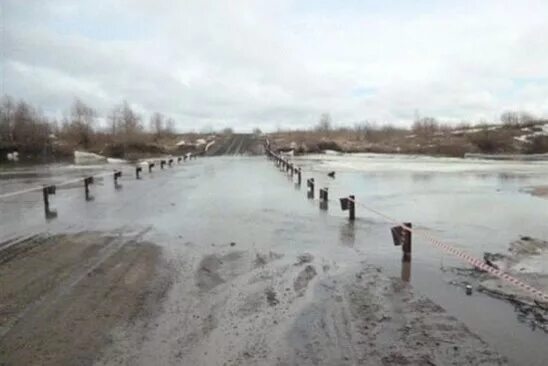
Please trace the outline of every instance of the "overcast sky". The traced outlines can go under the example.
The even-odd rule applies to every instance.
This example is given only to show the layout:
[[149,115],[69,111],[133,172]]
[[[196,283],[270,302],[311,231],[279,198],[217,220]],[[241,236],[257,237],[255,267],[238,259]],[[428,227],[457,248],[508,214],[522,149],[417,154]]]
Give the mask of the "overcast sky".
[[50,115],[60,115],[68,109],[74,97],[79,97],[104,115],[115,104],[125,99],[145,117],[156,110],[176,119],[179,130],[232,127],[238,130],[308,127],[314,125],[322,112],[329,112],[336,123],[350,124],[365,120],[408,125],[417,113],[451,121],[484,119],[495,120],[503,110],[522,109],[543,116],[548,116],[548,0],[505,1],[363,0],[338,1],[318,0],[219,1],[197,0],[97,0],[65,1],[2,0],[2,92],[29,101]]

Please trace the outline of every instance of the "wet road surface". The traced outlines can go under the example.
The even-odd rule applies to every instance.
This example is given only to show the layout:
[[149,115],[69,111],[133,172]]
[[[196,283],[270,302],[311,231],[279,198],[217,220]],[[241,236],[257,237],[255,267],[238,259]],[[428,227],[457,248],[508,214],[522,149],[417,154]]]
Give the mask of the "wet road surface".
[[[130,237],[121,241],[120,248],[126,248],[129,242],[149,243],[162,249],[161,265],[148,271],[161,278],[166,268],[176,275],[169,288],[161,307],[141,306],[150,319],[128,327],[117,325],[92,361],[98,363],[155,364],[315,364],[320,359],[340,364],[358,364],[369,358],[377,363],[416,361],[424,355],[415,353],[392,354],[386,350],[401,329],[390,330],[389,324],[403,327],[413,319],[386,320],[402,309],[388,309],[382,300],[360,304],[383,310],[379,312],[360,313],[356,308],[365,297],[371,299],[388,297],[370,292],[354,300],[358,290],[371,291],[377,285],[361,283],[363,277],[383,283],[382,289],[397,285],[376,276],[370,265],[380,266],[385,275],[399,276],[401,272],[401,252],[392,246],[388,223],[358,210],[358,220],[351,226],[338,206],[337,197],[353,193],[360,199],[366,199],[396,215],[433,226],[450,239],[465,243],[476,234],[449,230],[453,223],[437,214],[428,217],[429,206],[418,206],[414,198],[401,198],[399,189],[382,184],[382,175],[343,172],[330,181],[322,169],[309,164],[310,174],[316,177],[319,186],[329,185],[331,201],[328,212],[319,210],[317,201],[306,200],[304,186],[300,189],[262,157],[252,158],[223,158],[196,159],[184,165],[144,175],[138,182],[130,173],[123,175],[121,189],[115,190],[110,176],[92,186],[93,202],[85,202],[82,185],[60,189],[51,199],[51,206],[59,212],[56,219],[45,221],[40,191],[0,202],[0,241],[33,234],[48,235],[119,232]],[[411,280],[415,289],[439,303],[514,363],[541,364],[546,356],[546,334],[534,334],[526,325],[518,323],[510,307],[480,294],[467,298],[460,289],[448,286],[439,269],[440,264],[449,265],[453,260],[417,240],[414,246]],[[57,170],[40,176],[12,179],[1,188],[5,191],[59,178]],[[366,339],[365,324],[358,330],[353,319],[362,319],[368,315],[372,324],[388,324],[376,339]],[[462,358],[470,346],[483,347],[462,329],[453,328],[453,334],[461,334]],[[415,318],[416,329],[429,329],[433,336],[443,337],[426,324],[430,317]],[[419,186],[400,176],[399,181],[412,192]],[[382,355],[368,353],[366,345],[394,358],[382,360]],[[393,303],[408,304],[410,300],[404,291]],[[424,346],[445,342],[413,338]],[[501,245],[502,240],[490,237],[486,242]],[[150,254],[135,254],[146,264]],[[315,339],[309,337],[323,329],[326,334]],[[63,177],[75,175],[61,168]],[[47,258],[55,258],[51,253],[41,254]],[[464,181],[459,178],[453,183],[457,186]],[[105,167],[97,167],[91,171],[102,171]],[[146,289],[151,283],[141,282]],[[421,309],[408,316],[421,314]],[[497,364],[494,355],[490,362]]]

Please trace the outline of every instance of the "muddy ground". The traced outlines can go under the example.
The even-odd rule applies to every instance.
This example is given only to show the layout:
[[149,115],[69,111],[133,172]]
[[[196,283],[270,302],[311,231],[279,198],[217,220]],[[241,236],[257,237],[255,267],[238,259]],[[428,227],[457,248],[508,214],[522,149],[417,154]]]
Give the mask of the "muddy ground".
[[161,253],[158,246],[139,240],[140,234],[118,234],[81,233],[75,235],[37,236],[20,242],[4,243],[0,252],[0,352],[0,365],[79,365],[92,364],[103,349],[112,343],[112,332],[117,326],[132,327],[138,333],[141,322],[157,314],[169,288],[170,281],[166,268],[162,268]]
[[82,232],[74,234],[44,235],[3,243],[0,252],[0,365],[152,365],[319,365],[493,365],[506,364],[505,360],[454,318],[447,315],[443,309],[425,298],[415,295],[409,285],[398,279],[387,278],[380,269],[364,263],[349,271],[339,272],[336,264],[324,258],[317,259],[309,252],[293,257],[280,253],[238,249],[237,243],[212,244],[209,255],[198,254],[193,243],[181,243],[181,250],[161,250],[159,246],[143,240],[144,231],[129,233]]

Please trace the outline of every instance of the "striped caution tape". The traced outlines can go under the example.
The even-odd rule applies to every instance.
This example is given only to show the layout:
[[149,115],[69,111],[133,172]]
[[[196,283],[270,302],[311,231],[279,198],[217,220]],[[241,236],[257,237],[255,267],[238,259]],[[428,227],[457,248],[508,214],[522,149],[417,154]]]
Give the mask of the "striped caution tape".
[[349,198],[353,202],[363,208],[377,215],[382,217],[390,222],[402,227],[405,230],[424,238],[435,246],[467,262],[475,267],[485,271],[517,287],[530,293],[548,303],[548,295],[536,288],[500,270],[488,265],[483,261],[465,252],[447,244],[429,234],[429,233],[423,230],[409,227],[395,219],[377,210]]

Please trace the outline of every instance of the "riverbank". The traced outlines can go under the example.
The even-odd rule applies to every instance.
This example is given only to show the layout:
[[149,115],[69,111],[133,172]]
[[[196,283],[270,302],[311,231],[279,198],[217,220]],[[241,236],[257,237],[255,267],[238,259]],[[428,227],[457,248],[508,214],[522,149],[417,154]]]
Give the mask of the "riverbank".
[[320,153],[326,150],[348,153],[372,153],[425,155],[455,157],[463,157],[467,154],[488,154],[493,156],[507,154],[533,154],[548,153],[548,123],[542,121],[524,125],[485,125],[477,127],[455,128],[445,128],[426,132],[392,128],[361,130],[344,129],[328,131],[284,131],[268,134],[268,138],[274,151],[292,152],[295,154]]

